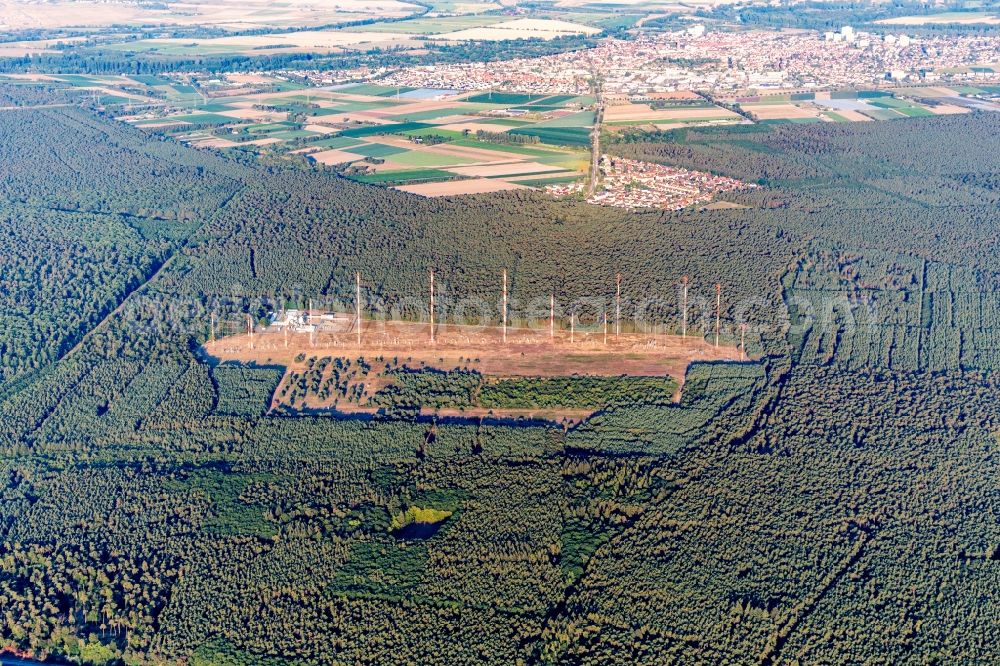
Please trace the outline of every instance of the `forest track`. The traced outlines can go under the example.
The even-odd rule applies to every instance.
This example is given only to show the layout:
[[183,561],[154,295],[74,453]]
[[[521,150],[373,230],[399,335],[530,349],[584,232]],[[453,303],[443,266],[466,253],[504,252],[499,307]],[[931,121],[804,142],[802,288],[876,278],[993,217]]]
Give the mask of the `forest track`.
[[70,357],[78,351],[90,337],[107,325],[111,319],[122,312],[132,296],[145,290],[172,262],[177,254],[176,250],[169,255],[149,277],[124,294],[116,307],[110,311],[93,327],[88,331],[67,351],[59,356],[55,363],[60,362]]

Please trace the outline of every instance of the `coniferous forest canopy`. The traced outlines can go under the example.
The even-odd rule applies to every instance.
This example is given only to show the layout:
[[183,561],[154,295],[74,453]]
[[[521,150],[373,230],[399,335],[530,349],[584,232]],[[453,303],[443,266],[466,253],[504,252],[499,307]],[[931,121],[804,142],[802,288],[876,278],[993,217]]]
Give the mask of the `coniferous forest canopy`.
[[[90,663],[357,664],[986,663],[995,658],[1000,586],[999,446],[1000,324],[997,222],[1000,115],[988,114],[868,123],[735,127],[619,137],[609,148],[613,154],[709,170],[763,185],[729,198],[746,208],[650,213],[601,208],[524,191],[433,200],[355,183],[326,170],[291,162],[267,164],[189,148],[77,107],[11,110],[0,114],[0,449],[3,491],[0,501],[0,641],[4,646]],[[577,427],[486,420],[426,422],[401,409],[366,420],[266,409],[282,369],[209,364],[199,353],[212,311],[232,330],[276,304],[302,305],[306,298],[351,299],[354,271],[363,272],[372,300],[412,318],[430,266],[436,267],[445,297],[495,298],[497,274],[508,269],[513,299],[612,295],[616,271],[626,275],[629,297],[660,295],[648,316],[670,327],[678,321],[677,280],[690,275],[693,302],[710,302],[716,281],[727,285],[722,324],[728,340],[747,322],[754,363],[693,363],[677,405],[657,390],[593,389],[615,394],[601,411]],[[432,390],[446,404],[461,403],[465,376],[413,378],[397,399]],[[545,397],[545,386],[494,387],[493,404]]]

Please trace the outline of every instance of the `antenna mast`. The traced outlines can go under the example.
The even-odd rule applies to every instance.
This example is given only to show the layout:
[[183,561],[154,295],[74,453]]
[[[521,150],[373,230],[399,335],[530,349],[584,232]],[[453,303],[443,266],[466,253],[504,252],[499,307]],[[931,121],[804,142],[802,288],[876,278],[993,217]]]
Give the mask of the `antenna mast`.
[[252,317],[248,314],[247,317],[247,323],[249,339],[249,346],[252,351],[254,349]]
[[503,269],[503,294],[502,298],[503,302],[502,307],[502,329],[503,343],[507,344],[507,303],[508,299],[507,290],[507,270]]
[[682,281],[682,298],[683,302],[682,309],[682,337],[686,337],[687,325],[687,306],[688,284],[688,276],[683,276]]
[[[615,337],[618,338],[620,334],[621,299],[621,286],[622,276],[620,272],[616,274],[616,304],[615,327]],[[606,312],[605,317],[606,319]]]
[[362,325],[361,298],[361,291],[360,272],[356,272],[356,315],[357,337],[357,344],[360,349],[361,345]]
[[430,281],[430,299],[429,308],[430,330],[430,342],[435,343],[434,318],[434,270],[432,267],[429,271]]
[[550,337],[550,341],[554,341],[554,294],[550,294],[550,317],[549,321]]
[[715,341],[715,347],[719,347],[720,325],[721,299],[721,283],[715,284],[717,296],[716,303]]
[[741,325],[741,340],[740,344],[741,356],[741,360],[747,360],[746,354],[745,343],[745,335],[747,327],[746,322]]

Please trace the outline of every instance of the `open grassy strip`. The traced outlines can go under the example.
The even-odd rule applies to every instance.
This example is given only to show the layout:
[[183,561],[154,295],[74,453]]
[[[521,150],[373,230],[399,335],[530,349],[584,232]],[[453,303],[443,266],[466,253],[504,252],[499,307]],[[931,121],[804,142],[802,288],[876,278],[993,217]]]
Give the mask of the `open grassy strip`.
[[905,116],[895,110],[889,109],[867,109],[860,112],[876,120],[892,120],[901,118]]
[[931,117],[935,115],[934,113],[924,108],[915,106],[905,107],[894,109],[898,112],[903,114],[908,117]]
[[409,122],[407,123],[391,123],[382,125],[364,126],[341,131],[340,135],[347,137],[357,137],[372,136],[382,134],[393,134],[402,133],[415,130],[426,130],[435,126],[425,123]]
[[835,112],[831,111],[824,111],[823,115],[837,122],[851,122],[850,120],[839,114]]
[[393,155],[390,160],[393,164],[397,164],[416,167],[438,167],[463,165],[475,163],[477,159],[463,156],[454,156],[420,150],[413,150],[408,152]]
[[396,146],[372,143],[352,146],[349,152],[367,157],[383,158],[409,152],[408,149]]
[[438,109],[433,109],[415,112],[403,112],[397,115],[390,116],[407,121],[416,121],[431,120],[444,117],[465,114],[473,114],[478,110],[474,107],[470,106],[460,106]]
[[440,126],[428,126],[430,129],[408,130],[395,133],[411,138],[418,137],[426,137],[430,136],[437,137],[441,137],[447,139],[464,139],[466,135],[462,132],[455,130],[450,130]]
[[595,121],[595,115],[593,111],[584,111],[549,120],[537,123],[532,127],[541,128],[559,128],[592,127]]
[[436,169],[416,169],[412,170],[384,171],[372,174],[356,175],[348,176],[353,180],[368,184],[399,184],[442,181],[456,179],[456,174]]
[[493,143],[471,139],[460,139],[450,142],[451,145],[474,148],[521,155],[543,157],[549,157],[555,155],[563,156],[566,154],[561,152],[532,146],[525,146],[514,144],[505,144]]
[[582,127],[541,127],[533,126],[511,130],[510,134],[517,134],[537,137],[543,142],[557,145],[586,146],[590,144],[590,129]]

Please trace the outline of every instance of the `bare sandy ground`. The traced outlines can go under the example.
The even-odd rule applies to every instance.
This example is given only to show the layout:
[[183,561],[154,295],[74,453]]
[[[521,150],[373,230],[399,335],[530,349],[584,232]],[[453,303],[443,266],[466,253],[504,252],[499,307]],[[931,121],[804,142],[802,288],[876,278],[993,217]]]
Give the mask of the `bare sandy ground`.
[[223,138],[214,137],[193,142],[192,145],[199,148],[228,148],[240,145],[239,143]]
[[331,31],[318,30],[266,35],[246,35],[201,39],[189,39],[173,38],[149,40],[145,43],[167,46],[182,46],[195,45],[216,53],[229,51],[235,53],[258,54],[261,47],[266,47],[269,53],[282,52],[334,52],[346,46],[352,47],[366,45],[372,48],[398,46],[412,43],[413,35],[389,33]]
[[799,119],[814,118],[818,116],[818,110],[814,107],[808,108],[802,107],[792,104],[768,104],[764,105],[744,105],[744,110],[748,111],[760,120],[791,119]]
[[741,116],[720,107],[708,109],[675,109],[653,110],[649,106],[640,104],[630,104],[610,107],[605,111],[605,121],[611,122],[616,121],[658,121],[681,120],[709,118],[714,119],[732,118],[737,119]]
[[518,189],[524,189],[523,186],[497,179],[477,178],[474,179],[398,186],[396,189],[426,197],[434,197],[484,193]]
[[274,137],[265,138],[244,142],[244,143],[248,145],[252,145],[263,146],[276,144],[284,142],[282,140]]
[[623,334],[617,338],[610,332],[605,344],[602,331],[574,332],[559,329],[551,339],[548,329],[508,329],[507,342],[503,343],[501,327],[438,325],[435,329],[435,342],[430,342],[428,323],[365,321],[362,330],[362,343],[358,346],[355,332],[343,330],[327,333],[291,333],[286,337],[282,331],[269,329],[255,334],[252,350],[247,334],[225,337],[205,345],[205,351],[216,359],[293,365],[297,355],[395,358],[413,367],[420,365],[446,370],[468,366],[487,376],[500,377],[617,376],[672,376],[681,380],[691,361],[741,360],[740,350],[733,347],[711,345],[700,337],[654,334]]
[[[622,334],[557,330],[551,335],[548,329],[509,328],[505,341],[500,327],[437,325],[433,342],[430,338],[430,327],[427,323],[365,321],[359,345],[352,316],[336,321],[331,332],[291,333],[273,329],[258,330],[252,338],[246,334],[226,337],[204,345],[204,351],[216,360],[284,366],[286,370],[279,386],[287,386],[295,372],[303,371],[312,357],[366,358],[375,370],[361,378],[365,395],[369,397],[395,380],[378,370],[380,359],[413,368],[476,370],[491,382],[502,378],[591,376],[602,377],[673,377],[679,387],[673,398],[678,401],[688,365],[695,361],[744,361],[738,348],[710,345],[699,337],[661,335]],[[525,418],[574,423],[588,417],[600,404],[589,408],[493,409],[475,407],[455,408],[422,408],[421,414],[463,418]],[[366,396],[361,402],[342,402],[335,396],[324,398],[310,391],[296,406],[348,414],[375,413],[379,407],[370,404]],[[279,390],[272,396],[271,408],[278,407],[282,401]]]
[[334,133],[338,130],[327,126],[316,124],[308,124],[303,126],[305,130],[319,133],[326,134]]
[[949,104],[939,104],[935,105],[928,105],[928,110],[937,115],[967,114],[971,112],[970,108]]
[[557,20],[537,19],[517,19],[515,20],[489,26],[461,30],[433,36],[437,39],[453,41],[476,40],[487,40],[528,39],[532,38],[551,39],[562,36],[582,34],[595,34],[601,31],[597,27]]
[[51,0],[44,2],[21,0],[0,0],[0,23],[12,29],[51,28],[74,26],[109,26],[115,24],[214,25],[238,28],[257,27],[324,25],[354,18],[377,17],[398,17],[413,13],[418,8],[398,0],[292,0],[275,4],[267,0],[189,0],[181,2],[145,3],[118,1],[93,2],[85,0]]

